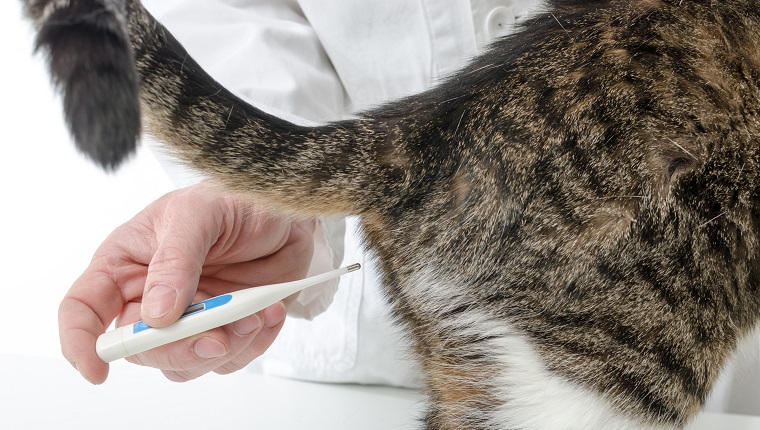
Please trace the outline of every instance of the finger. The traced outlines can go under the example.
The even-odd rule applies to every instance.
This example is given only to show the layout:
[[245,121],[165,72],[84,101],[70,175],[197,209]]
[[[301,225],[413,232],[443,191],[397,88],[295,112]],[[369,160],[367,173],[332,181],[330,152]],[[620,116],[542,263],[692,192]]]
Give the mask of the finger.
[[[281,303],[277,303],[258,313],[219,328],[225,332],[228,343],[223,351],[215,341],[211,341],[206,334],[197,339],[189,339],[189,344],[179,348],[178,354],[169,356],[178,361],[158,363],[146,363],[141,360],[137,364],[146,364],[161,368],[167,379],[176,382],[184,382],[195,379],[212,371],[222,374],[232,373],[246,366],[266,351],[276,338],[284,323],[287,308]],[[182,354],[191,348],[195,356]]]
[[[126,360],[136,364],[174,371],[196,368],[211,360],[226,354],[228,341],[226,332],[220,328],[216,328],[127,357]],[[140,318],[140,304],[131,302],[125,305],[121,314],[117,320],[117,325],[130,324]],[[195,297],[193,301],[197,302],[210,298],[200,291]],[[201,339],[205,340],[200,343],[201,349],[196,350],[195,345]],[[216,346],[216,353],[213,352]]]
[[190,366],[172,370],[163,370],[164,375],[173,382],[185,382],[197,378],[222,366],[231,359],[241,354],[256,338],[262,326],[260,318],[255,314],[223,327],[230,345],[224,349],[224,356],[218,344],[212,342],[206,337],[201,337],[192,344],[193,351],[198,358],[213,355],[210,359],[203,360],[196,366]]
[[217,243],[212,247],[207,258],[207,264],[232,264],[244,261],[255,260],[273,254],[283,247],[291,235],[291,221],[287,218],[274,216],[270,213],[258,211],[251,203],[240,199],[237,195],[223,194],[214,201],[223,211],[224,228]]
[[197,289],[202,267],[209,250],[220,236],[220,222],[215,216],[193,216],[187,213],[177,213],[173,210],[167,210],[161,226],[157,226],[157,235],[158,245],[149,265],[142,302],[141,312],[143,321],[154,327],[164,327],[177,320],[192,301]]
[[177,382],[182,382],[196,378],[217,368],[246,349],[256,337],[262,326],[261,318],[255,314],[235,322],[210,331],[132,356],[126,359],[133,363],[161,369],[170,380]]
[[[313,252],[313,241],[311,237],[312,232],[307,229],[299,228],[299,223],[295,223],[283,245],[273,253],[250,260],[242,260],[233,264],[205,266],[202,275],[203,289],[213,295],[219,295],[242,287],[257,286],[290,281],[303,278],[307,273]],[[237,284],[235,289],[233,284]]]
[[84,378],[93,384],[102,384],[108,376],[109,366],[100,359],[95,352],[95,346],[97,339],[98,327],[103,327],[99,320],[95,317],[94,313],[83,304],[72,300],[62,302],[59,312],[59,319],[65,319],[67,314],[72,313],[79,316],[68,328],[65,323],[60,325],[61,350],[64,356]]
[[246,348],[221,366],[214,370],[217,374],[229,374],[237,371],[245,367],[266,352],[273,343],[284,325],[287,312],[285,305],[280,302],[261,311],[264,326]]
[[194,371],[198,372],[205,367],[214,368],[226,361],[230,351],[230,339],[223,328],[216,328],[203,333],[127,357],[126,360],[135,364],[157,368],[165,372],[180,372],[189,374]]
[[98,357],[96,351],[96,342],[98,337],[118,314],[122,307],[121,296],[111,277],[104,272],[96,270],[92,266],[98,266],[96,261],[91,266],[74,284],[62,301],[59,307],[59,333],[62,353],[67,360],[89,381],[94,384],[100,384],[106,380],[109,366]]
[[[243,353],[254,342],[263,326],[259,313],[247,317],[222,327],[229,339],[229,352],[222,360],[210,361],[206,364],[200,367],[184,373],[181,376],[188,379],[193,379],[219,368]],[[205,345],[200,345],[201,341],[198,341],[194,346],[197,355],[201,348],[205,348]]]

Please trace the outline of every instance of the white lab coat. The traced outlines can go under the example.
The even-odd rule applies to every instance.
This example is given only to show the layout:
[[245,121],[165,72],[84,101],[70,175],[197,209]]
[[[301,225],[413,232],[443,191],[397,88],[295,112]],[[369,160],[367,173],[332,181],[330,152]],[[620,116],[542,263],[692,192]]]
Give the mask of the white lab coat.
[[[299,123],[323,122],[340,119],[387,100],[422,91],[458,69],[490,41],[511,31],[513,24],[540,8],[539,0],[391,0],[373,1],[343,0],[145,0],[146,6],[173,32],[200,64],[225,86],[265,110]],[[250,367],[271,374],[308,380],[416,386],[416,373],[406,341],[391,322],[371,257],[363,252],[356,233],[356,220],[348,219],[345,230],[342,221],[324,220],[316,238],[317,244],[311,271],[318,272],[341,264],[341,260],[364,263],[361,275],[342,279],[340,289],[333,284],[303,294],[290,313],[307,319],[289,319],[273,347]],[[753,337],[741,364],[728,372],[708,406],[712,411],[760,414],[760,371],[758,337]],[[186,171],[174,176],[188,178]]]

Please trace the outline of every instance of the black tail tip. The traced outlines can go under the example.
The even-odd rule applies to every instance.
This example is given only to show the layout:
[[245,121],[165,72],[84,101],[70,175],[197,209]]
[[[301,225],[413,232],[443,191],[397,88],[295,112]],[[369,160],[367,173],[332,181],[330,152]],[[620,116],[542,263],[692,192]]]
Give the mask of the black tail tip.
[[123,76],[124,72],[114,70],[109,72],[100,71],[94,79],[73,79],[62,85],[63,89],[64,116],[77,148],[93,161],[105,170],[116,170],[136,149],[141,129],[139,103],[135,88],[131,84],[129,76]]
[[126,31],[115,16],[104,13],[84,17],[72,11],[60,10],[54,14],[40,30],[37,39],[37,48],[46,52],[52,79],[63,95],[64,117],[78,149],[103,169],[109,171],[115,170],[135,151],[141,130],[138,86],[133,53]]
[[[125,163],[136,150],[138,139],[133,133],[123,133],[115,132],[113,127],[97,127],[98,130],[92,130],[92,127],[84,129],[72,128],[72,132],[76,146],[86,157],[105,171],[110,172],[116,171],[121,165]],[[101,124],[107,124],[107,121],[102,121]],[[119,122],[119,126],[124,125]]]

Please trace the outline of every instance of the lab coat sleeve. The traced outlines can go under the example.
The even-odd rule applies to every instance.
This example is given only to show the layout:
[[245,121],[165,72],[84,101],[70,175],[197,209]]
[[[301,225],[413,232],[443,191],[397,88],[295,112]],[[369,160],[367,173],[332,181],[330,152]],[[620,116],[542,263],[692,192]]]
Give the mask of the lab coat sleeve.
[[[199,64],[220,83],[240,97],[267,112],[300,124],[320,123],[342,118],[345,107],[345,91],[318,38],[295,0],[263,0],[247,2],[224,0],[147,0],[143,2],[149,11],[172,32]],[[314,234],[314,254],[309,270],[310,275],[324,272],[338,267],[342,259],[345,224],[343,219],[320,219]],[[289,308],[289,316],[311,319],[323,312],[331,302],[339,283],[335,280],[303,291]],[[203,178],[186,168],[170,156],[161,151],[161,146],[148,138],[146,144],[151,148],[171,179],[178,187],[191,185]]]
[[[344,253],[345,220],[341,218],[319,218],[314,237],[314,252],[310,266],[308,276],[315,275],[339,267],[343,259]],[[340,281],[336,279],[310,288],[302,291],[297,298],[289,307],[288,312],[289,316],[311,320],[325,311],[332,302]]]

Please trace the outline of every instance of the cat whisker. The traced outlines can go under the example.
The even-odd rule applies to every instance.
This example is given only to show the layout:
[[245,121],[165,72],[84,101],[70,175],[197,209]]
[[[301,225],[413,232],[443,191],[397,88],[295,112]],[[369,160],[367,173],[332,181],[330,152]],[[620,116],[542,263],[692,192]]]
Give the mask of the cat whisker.
[[466,114],[466,110],[464,110],[461,116],[454,133],[455,135],[459,133],[458,132],[464,117]]
[[555,14],[550,12],[550,14],[559,25],[565,33],[570,39],[573,44],[575,44],[575,40],[574,39],[559,20],[556,16]]
[[605,201],[619,199],[638,199],[645,200],[650,199],[650,196],[640,195],[621,195],[619,196],[611,196],[600,198],[597,200]]
[[718,215],[712,218],[699,226],[700,229],[708,225],[726,214],[725,210],[724,212],[722,212]]
[[676,146],[689,156],[694,160],[699,160],[699,158],[686,149],[681,145],[673,140],[669,138],[666,138],[667,140]]
[[498,64],[491,64],[489,65],[483,66],[481,67],[470,71],[470,73],[476,73],[483,70],[488,69],[492,69],[497,68],[502,66]]
[[467,95],[463,95],[459,96],[445,100],[441,103],[448,103],[457,100],[466,96]]
[[234,109],[234,106],[232,106],[226,120],[225,125],[225,129],[229,124],[229,122],[233,113]]

